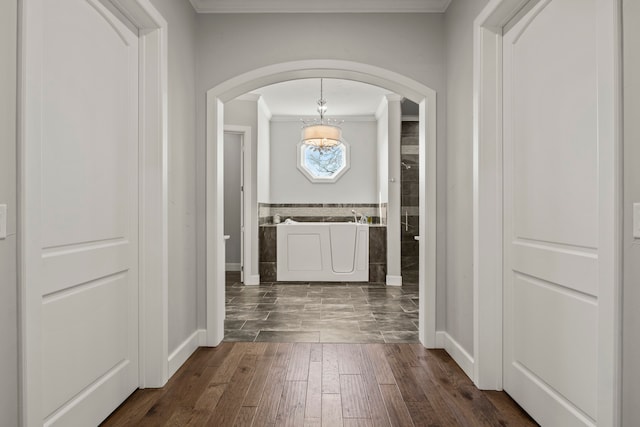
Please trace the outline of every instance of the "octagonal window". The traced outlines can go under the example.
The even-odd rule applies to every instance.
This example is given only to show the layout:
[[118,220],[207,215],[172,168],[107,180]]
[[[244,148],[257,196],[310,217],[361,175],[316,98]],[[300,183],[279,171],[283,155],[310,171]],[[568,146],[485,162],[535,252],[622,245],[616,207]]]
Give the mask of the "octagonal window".
[[301,142],[298,145],[298,168],[310,181],[320,183],[331,183],[336,181],[350,168],[349,147],[345,141],[333,147],[319,149],[316,147],[307,145]]

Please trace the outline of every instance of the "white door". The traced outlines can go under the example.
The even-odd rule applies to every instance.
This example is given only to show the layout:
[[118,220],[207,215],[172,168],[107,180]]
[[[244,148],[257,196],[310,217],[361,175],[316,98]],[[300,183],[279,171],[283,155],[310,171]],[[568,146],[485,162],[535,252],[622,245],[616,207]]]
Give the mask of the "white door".
[[609,255],[601,244],[602,230],[615,230],[609,218],[599,216],[599,194],[614,173],[606,159],[613,141],[599,136],[599,125],[603,123],[601,114],[607,114],[598,80],[597,25],[597,0],[545,0],[538,3],[503,36],[504,76],[504,184],[504,389],[542,425],[563,427],[595,425],[598,415],[598,370],[600,290],[613,284],[613,274],[608,282],[601,281],[602,258]]
[[[28,353],[27,359],[40,358],[40,367],[27,366],[27,372],[39,372],[40,390],[27,389],[27,397],[36,396],[44,425],[87,426],[98,424],[137,388],[138,380],[138,38],[97,0],[26,0],[25,5],[28,90],[26,99],[25,180],[26,287],[40,293],[39,305],[28,305],[26,317],[40,321],[39,355]],[[29,399],[29,425],[41,425]]]
[[244,153],[243,146],[243,138],[242,134],[231,132],[225,132],[224,137],[224,234],[230,236],[225,245],[225,259],[227,270],[239,270],[241,273],[241,281],[244,281],[243,273],[244,225],[243,202],[243,157]]

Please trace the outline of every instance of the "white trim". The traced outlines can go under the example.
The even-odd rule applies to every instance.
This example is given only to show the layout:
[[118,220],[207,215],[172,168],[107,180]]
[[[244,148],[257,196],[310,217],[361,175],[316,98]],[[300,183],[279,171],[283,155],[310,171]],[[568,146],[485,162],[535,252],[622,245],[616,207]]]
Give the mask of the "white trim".
[[599,198],[598,214],[599,218],[598,279],[598,390],[597,422],[599,426],[619,426],[621,421],[621,371],[622,359],[621,340],[622,322],[621,318],[623,239],[622,235],[623,219],[622,94],[622,16],[620,0],[596,0],[598,34],[596,46],[598,77],[598,141],[612,141],[599,146]]
[[385,112],[385,110],[388,104],[388,101],[386,97],[382,97],[378,106],[375,111],[374,116],[376,120],[380,120],[382,116]]
[[445,331],[436,331],[436,347],[444,349],[461,368],[470,379],[473,379],[474,371],[474,360],[472,356],[454,339]]
[[168,54],[167,23],[149,0],[137,0],[133,2],[114,2],[127,18],[139,27],[140,51],[140,166],[140,296],[140,387],[162,387],[168,380],[168,300],[168,108],[167,104],[168,88]]
[[246,275],[245,273],[245,283],[244,281],[245,286],[255,286],[260,285],[260,275]]
[[[356,115],[334,116],[326,115],[325,118],[333,118],[341,121],[348,122],[367,122],[376,121],[377,119],[375,115]],[[305,116],[283,115],[273,115],[270,117],[270,121],[275,122],[300,122],[302,128],[302,121],[307,119],[311,120],[319,118],[316,116]]]
[[386,277],[386,285],[389,286],[402,286],[402,276],[388,275]]
[[169,355],[167,360],[168,368],[168,375],[170,379],[178,370],[197,349],[204,344],[206,337],[206,332],[203,328],[195,331],[182,343]]
[[252,93],[246,93],[235,98],[236,101],[245,101],[258,102],[258,100],[262,97],[260,94]]
[[[473,273],[473,313],[475,373],[472,377],[476,386],[482,389],[502,390],[502,384],[502,218],[502,76],[502,32],[499,22],[503,24],[522,6],[523,0],[492,0],[474,21],[474,47],[473,70],[474,75],[473,114]],[[502,17],[494,16],[501,12]]]
[[[139,28],[140,159],[139,290],[139,387],[163,386],[168,379],[167,370],[168,341],[167,196],[167,23],[148,0],[121,1],[112,0],[113,5]],[[38,40],[42,40],[41,27],[37,25],[42,13],[40,1],[24,0],[20,2],[19,121],[19,189],[20,229],[19,234],[20,338],[20,393],[22,426],[42,425],[41,405],[40,330],[41,315],[39,289],[26,283],[40,283],[38,269],[27,268],[25,261],[37,257],[37,247],[31,243],[31,237],[40,234],[38,221],[28,221],[26,206],[34,207],[32,202],[26,203],[34,196],[26,191],[30,188],[28,172],[40,167],[38,148],[26,141],[35,138],[40,131],[38,107],[29,101],[40,89],[39,71],[32,66],[42,58]]]
[[241,263],[231,263],[227,262],[225,265],[225,270],[228,271],[232,271],[236,272],[237,271],[241,271]]
[[394,102],[392,101],[398,102],[402,102],[404,99],[404,97],[400,95],[394,93],[390,93],[383,96],[389,101],[387,102]]
[[[222,153],[224,103],[240,95],[269,84],[300,78],[346,78],[380,86],[420,104],[420,148],[421,175],[420,236],[435,236],[420,247],[421,267],[419,293],[420,303],[419,338],[423,345],[432,348],[435,344],[436,302],[436,134],[436,94],[434,90],[400,74],[381,68],[351,61],[333,60],[305,60],[277,64],[264,67],[234,77],[207,91],[206,130],[206,188],[217,188],[224,178],[221,172]],[[206,245],[207,345],[214,346],[222,341],[224,334],[224,315],[225,311],[224,278],[223,200],[219,191],[206,196]]]
[[406,115],[402,115],[404,116],[401,116],[401,121],[419,121],[419,116]]
[[396,0],[384,2],[377,1],[373,3],[369,0],[354,0],[346,2],[342,0],[326,0],[322,2],[301,2],[297,0],[273,0],[269,1],[259,0],[251,0],[240,2],[232,0],[190,0],[192,6],[197,13],[444,13],[452,0]]
[[[252,197],[254,190],[252,182],[254,172],[252,167],[253,159],[252,127],[248,126],[231,125],[224,125],[224,133],[233,133],[242,135],[243,163],[242,167],[243,173],[243,203],[244,225],[245,229],[243,233],[244,239],[242,247],[243,251],[242,256],[242,265],[244,265],[244,284],[247,285],[248,278],[254,276],[257,272],[253,270],[254,260],[252,249],[257,248],[259,244],[258,235],[258,217],[257,204],[252,203]],[[252,102],[256,102],[256,108],[258,108],[260,96]]]
[[426,96],[419,103],[419,190],[420,194],[419,207],[419,234],[420,238],[419,257],[419,336],[422,343],[428,347],[435,345],[436,317],[437,306],[436,301],[437,265],[436,261],[438,244],[436,236],[438,227],[437,210],[437,155],[436,96],[434,92],[433,96]]
[[260,108],[267,119],[267,120],[271,121],[273,117],[273,115],[269,107],[263,97],[259,97],[261,98],[258,101],[258,107]]
[[39,195],[27,192],[30,170],[37,170],[41,169],[39,142],[33,144],[27,143],[29,138],[37,139],[41,132],[40,105],[29,101],[30,97],[36,99],[42,88],[40,68],[31,64],[38,64],[42,55],[42,45],[36,41],[43,39],[41,16],[43,6],[37,2],[24,0],[18,3],[20,8],[19,29],[19,55],[18,132],[18,222],[18,261],[20,340],[20,414],[21,425],[30,427],[42,425],[43,418],[41,390],[42,386],[41,351],[41,293],[37,286],[27,286],[27,283],[41,283],[41,272],[39,268],[27,268],[27,260],[37,259],[39,255],[38,245],[33,243],[33,236],[40,236],[40,221],[29,220],[27,207],[39,207]]
[[[502,28],[525,4],[528,0],[492,0],[474,21],[474,283],[474,382],[480,389],[502,389],[502,259],[503,255],[502,230]],[[600,178],[599,209],[600,222],[613,224],[612,228],[600,229],[598,308],[598,425],[607,426],[620,425],[620,347],[621,217],[621,79],[620,0],[596,0],[599,34],[597,39],[599,92],[603,96],[599,113],[599,140],[614,142],[601,148],[600,158],[605,160],[604,168],[612,175]]]

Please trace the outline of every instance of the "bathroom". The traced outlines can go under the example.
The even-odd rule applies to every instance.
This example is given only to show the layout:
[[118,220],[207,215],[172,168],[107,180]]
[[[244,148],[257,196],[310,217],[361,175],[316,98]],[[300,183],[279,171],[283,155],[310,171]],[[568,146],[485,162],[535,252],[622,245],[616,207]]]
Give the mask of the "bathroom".
[[[347,80],[315,78],[283,82],[262,88],[225,103],[225,222],[227,274],[225,340],[248,341],[285,340],[311,342],[418,342],[418,293],[419,203],[418,106],[410,101],[379,87]],[[359,262],[356,275],[301,272],[295,267],[285,270],[285,230],[308,236],[309,223],[319,230],[344,227],[333,234],[333,252],[346,245],[335,245],[336,238],[352,231],[346,223],[361,223],[354,246],[334,258],[344,264],[357,245],[355,256]],[[326,100],[327,117],[340,120],[342,150],[328,171],[318,169],[321,157],[301,143],[302,122],[318,117],[316,101],[321,97]],[[303,243],[302,247],[288,250],[307,264],[330,257],[332,252]],[[254,167],[258,187],[250,188],[245,185]],[[335,265],[323,269],[338,271]]]

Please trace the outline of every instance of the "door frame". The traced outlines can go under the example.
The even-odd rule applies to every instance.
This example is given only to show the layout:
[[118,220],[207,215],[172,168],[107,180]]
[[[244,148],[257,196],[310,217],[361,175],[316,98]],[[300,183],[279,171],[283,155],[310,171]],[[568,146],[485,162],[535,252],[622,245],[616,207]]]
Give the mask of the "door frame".
[[[436,225],[436,174],[437,162],[436,158],[437,138],[436,93],[433,89],[397,73],[381,68],[351,61],[318,59],[288,62],[262,67],[230,79],[208,90],[206,97],[206,188],[218,189],[224,179],[223,166],[224,103],[260,87],[284,81],[305,78],[335,78],[356,80],[386,88],[419,104],[420,132],[419,142],[420,170],[420,235],[425,237],[420,247],[419,312],[419,339],[422,344],[430,348],[436,348]],[[206,342],[208,346],[216,346],[224,339],[225,289],[224,229],[223,225],[224,202],[222,192],[214,191],[206,194],[206,314],[207,335]]]
[[[139,260],[139,388],[164,386],[168,379],[168,185],[167,150],[168,146],[167,115],[167,23],[149,0],[110,0],[113,6],[139,29]],[[38,426],[42,424],[40,350],[41,299],[39,289],[32,283],[38,283],[40,273],[38,267],[26,264],[37,254],[38,248],[30,242],[30,236],[39,234],[39,224],[30,210],[39,193],[38,184],[33,182],[34,172],[39,166],[40,124],[37,119],[39,110],[37,103],[30,101],[41,88],[41,71],[39,67],[42,55],[42,35],[40,22],[43,0],[23,0],[19,2],[18,129],[18,232],[19,320],[19,376],[20,424],[26,426]]]
[[[474,383],[481,389],[502,389],[503,359],[502,313],[503,307],[503,250],[502,103],[502,34],[504,26],[528,3],[541,0],[491,0],[474,21],[474,43],[473,168],[474,190],[473,222],[474,226],[474,267],[473,282],[474,304]],[[607,163],[605,167],[612,172],[599,193],[599,217],[613,226],[609,229],[599,231],[601,268],[599,272],[598,369],[598,423],[603,426],[618,425],[620,417],[621,247],[621,192],[622,188],[621,137],[621,8],[619,0],[596,0],[598,11],[598,28],[602,29],[597,45],[599,74],[598,83],[603,95],[601,113],[604,125],[599,126],[599,139],[613,141],[609,146],[602,147]]]
[[247,228],[254,222],[254,212],[251,208],[251,197],[253,193],[252,183],[253,171],[251,166],[253,157],[251,140],[252,136],[252,130],[250,126],[234,125],[228,125],[224,124],[224,133],[228,133],[240,135],[242,139],[241,156],[242,182],[242,202],[241,213],[242,217],[241,260],[241,274],[244,285],[259,285],[259,275],[250,273],[254,273],[251,268],[245,268],[252,265],[252,259],[251,248],[258,244],[257,239],[252,239],[253,233]]

